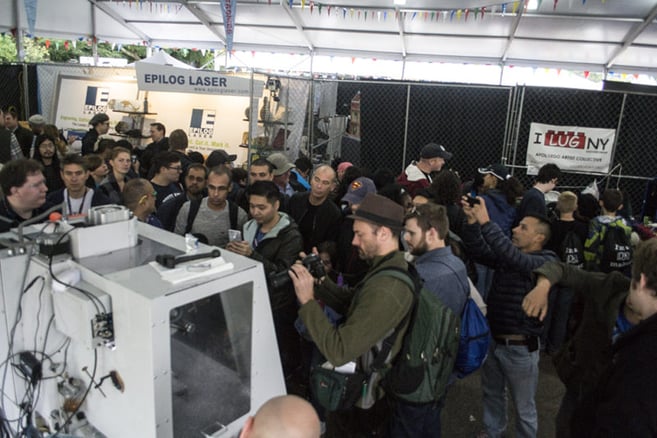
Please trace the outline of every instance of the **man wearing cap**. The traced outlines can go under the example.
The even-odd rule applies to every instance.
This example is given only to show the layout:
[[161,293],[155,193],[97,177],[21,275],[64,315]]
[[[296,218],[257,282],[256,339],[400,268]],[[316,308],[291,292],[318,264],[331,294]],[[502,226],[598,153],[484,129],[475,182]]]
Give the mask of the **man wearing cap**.
[[100,135],[108,134],[110,124],[108,115],[104,113],[98,113],[93,116],[89,122],[91,127],[82,139],[81,153],[83,156],[94,153],[95,145]]
[[[399,250],[399,235],[404,225],[404,208],[391,200],[376,194],[368,194],[352,216],[354,236],[353,243],[362,258],[370,262],[370,267],[364,279],[357,288],[339,287],[327,277],[316,280],[301,263],[291,266],[290,273],[300,305],[299,315],[307,328],[309,335],[328,362],[335,366],[341,366],[354,361],[357,370],[368,372],[376,354],[371,351],[381,349],[382,341],[399,325],[410,310],[413,302],[414,291],[403,281],[389,276],[375,276],[377,272],[390,268],[409,269],[404,256]],[[374,371],[361,397],[352,408],[343,411],[329,412],[327,416],[327,437],[386,435],[390,416],[389,402],[379,384],[379,375]],[[326,317],[320,304],[315,297],[345,316],[345,321],[336,328]],[[392,346],[390,358],[394,358],[399,351],[406,326],[401,328]],[[384,366],[389,366],[389,359]]]
[[325,241],[336,241],[342,216],[336,204],[328,198],[336,183],[335,171],[328,165],[322,165],[315,170],[311,179],[311,191],[296,193],[289,200],[289,215],[297,222],[304,241],[304,251],[309,254],[314,247]]
[[279,189],[280,192],[289,197],[291,197],[296,191],[304,191],[303,187],[294,188],[290,183],[290,172],[293,167],[294,169],[294,164],[290,163],[286,155],[282,153],[273,153],[266,158],[274,166],[273,173],[274,177],[273,180]]
[[343,218],[337,239],[338,255],[338,269],[343,277],[344,285],[356,285],[365,275],[369,267],[366,262],[359,257],[358,250],[351,244],[354,236],[353,229],[353,220],[351,216],[358,208],[368,194],[377,192],[374,182],[370,178],[364,177],[358,177],[349,186],[346,194],[341,198],[341,203],[347,205],[343,211]]
[[47,123],[45,118],[40,114],[34,114],[28,118],[28,123],[35,137],[44,133],[44,128]]
[[209,169],[213,168],[220,165],[224,165],[230,168],[232,167],[232,163],[237,159],[237,154],[229,154],[223,149],[216,149],[211,152],[207,158],[205,164]]
[[429,187],[432,181],[432,174],[440,171],[443,167],[446,161],[452,157],[452,153],[448,152],[444,146],[433,143],[429,143],[422,148],[419,161],[413,161],[397,179],[400,184],[406,188],[409,193],[413,196],[421,189]]

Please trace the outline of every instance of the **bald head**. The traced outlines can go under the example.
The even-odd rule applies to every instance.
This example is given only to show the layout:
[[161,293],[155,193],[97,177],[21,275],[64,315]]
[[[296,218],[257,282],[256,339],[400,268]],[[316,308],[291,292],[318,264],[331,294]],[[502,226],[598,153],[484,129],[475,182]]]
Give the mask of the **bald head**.
[[239,438],[277,438],[281,437],[292,438],[320,438],[320,425],[318,416],[313,407],[305,400],[299,397],[291,395],[286,395],[273,398],[266,402],[257,412],[255,416],[248,419],[241,433]]

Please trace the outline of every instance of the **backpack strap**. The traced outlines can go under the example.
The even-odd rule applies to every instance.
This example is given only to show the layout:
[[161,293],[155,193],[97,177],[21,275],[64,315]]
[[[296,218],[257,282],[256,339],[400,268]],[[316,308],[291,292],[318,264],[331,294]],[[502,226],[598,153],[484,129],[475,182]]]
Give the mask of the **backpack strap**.
[[198,213],[201,204],[201,200],[191,200],[188,214],[187,218],[187,222],[185,230],[185,234],[190,233],[192,229],[193,223]]
[[235,230],[239,230],[241,231],[238,227],[237,221],[238,217],[238,206],[235,202],[229,201],[228,202],[229,210],[229,214],[230,228]]
[[413,273],[410,271],[416,269],[409,263],[409,272],[401,268],[393,267],[387,268],[377,272],[369,278],[386,275],[397,279],[405,283],[413,291],[413,303],[410,310],[396,327],[393,332],[382,341],[381,349],[375,353],[375,358],[370,367],[370,371],[376,371],[382,368],[402,327],[406,324],[409,319],[415,316],[417,304],[419,297],[419,292],[422,286],[418,276],[412,277]]

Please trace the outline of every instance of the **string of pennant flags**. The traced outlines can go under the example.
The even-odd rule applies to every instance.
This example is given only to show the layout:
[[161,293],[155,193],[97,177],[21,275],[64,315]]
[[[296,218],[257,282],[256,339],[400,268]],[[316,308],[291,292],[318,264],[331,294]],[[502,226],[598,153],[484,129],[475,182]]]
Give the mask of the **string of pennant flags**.
[[[393,16],[396,20],[400,18],[414,20],[420,18],[426,21],[450,20],[451,21],[463,19],[467,21],[471,15],[476,20],[488,14],[517,14],[520,9],[527,10],[529,0],[520,0],[493,4],[472,8],[442,9],[438,8],[432,9],[413,9],[357,8],[327,4],[310,0],[288,0],[288,7],[293,8],[299,8],[313,14],[329,16],[339,16],[366,20],[373,19],[384,22]],[[168,2],[164,3],[150,0],[113,0],[117,3],[132,9],[146,10],[153,13],[178,13],[184,5]],[[587,0],[537,0],[538,9],[540,9],[543,3],[551,3],[554,10],[565,5],[570,9],[576,3],[587,4]],[[267,1],[269,5],[278,5],[278,2]],[[607,0],[597,0],[603,4]]]

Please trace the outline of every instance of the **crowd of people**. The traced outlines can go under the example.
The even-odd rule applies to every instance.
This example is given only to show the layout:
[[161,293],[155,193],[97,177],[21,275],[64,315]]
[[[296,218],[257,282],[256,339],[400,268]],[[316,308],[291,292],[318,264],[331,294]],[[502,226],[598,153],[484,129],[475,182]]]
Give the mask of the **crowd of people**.
[[[397,333],[384,366],[391,367],[400,348],[414,299],[413,291],[405,281],[376,273],[393,268],[407,270],[412,263],[428,289],[459,316],[474,285],[486,302],[492,339],[489,354],[481,369],[484,437],[501,437],[507,432],[507,393],[511,394],[516,414],[515,437],[536,437],[538,429],[536,398],[541,350],[551,355],[567,391],[556,419],[559,436],[657,436],[657,393],[651,370],[657,353],[657,239],[647,238],[638,245],[631,240],[633,221],[625,215],[623,192],[608,188],[598,198],[588,193],[561,192],[553,206],[544,195],[555,190],[562,172],[555,164],[545,164],[527,191],[502,163],[482,163],[474,180],[464,183],[448,164],[453,155],[442,145],[430,142],[399,176],[384,168],[372,173],[348,162],[315,165],[303,156],[293,162],[280,151],[252,161],[247,168],[234,167],[236,156],[218,149],[206,158],[187,151],[187,134],[178,128],[166,136],[166,127],[160,123],[151,124],[151,142],[144,149],[106,137],[110,119],[104,113],[93,116],[79,152],[71,152],[66,140],[38,114],[29,118],[30,129],[21,126],[14,111],[5,112],[0,130],[0,185],[3,195],[0,207],[0,231],[6,231],[56,205],[65,216],[85,215],[92,206],[114,203],[127,206],[139,220],[180,235],[191,234],[204,242],[261,262],[266,275],[275,331],[288,392],[309,399],[328,436],[440,437],[440,414],[446,398],[424,406],[410,405],[387,396],[380,382],[382,375],[374,372],[353,408],[328,412],[320,407],[308,386],[310,369],[326,362],[339,367],[353,362],[354,369],[367,371],[389,333]],[[319,278],[300,260],[311,253],[320,257],[325,275]],[[258,421],[249,420],[245,434],[258,429]],[[310,436],[318,436],[314,421],[309,421]],[[300,403],[296,398],[275,405]]]

